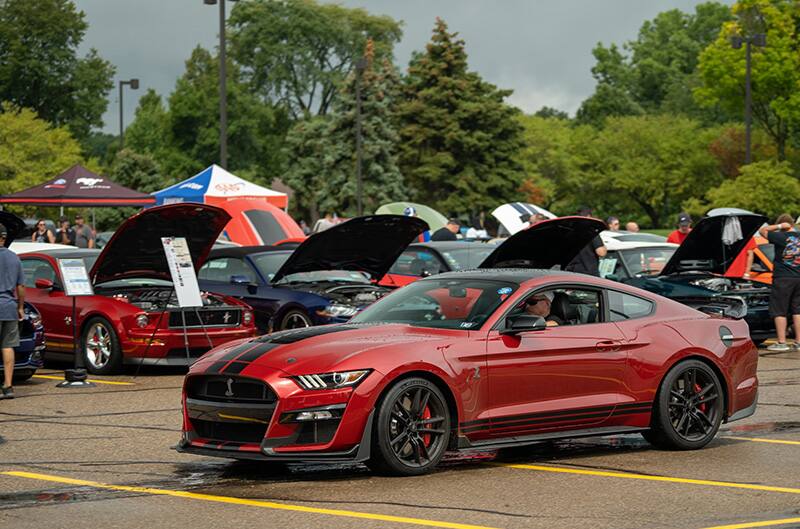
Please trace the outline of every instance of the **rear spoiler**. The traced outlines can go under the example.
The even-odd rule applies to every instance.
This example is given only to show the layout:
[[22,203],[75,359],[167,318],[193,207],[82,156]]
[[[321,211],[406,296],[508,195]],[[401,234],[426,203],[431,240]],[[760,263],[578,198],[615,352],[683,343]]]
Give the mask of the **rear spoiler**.
[[673,298],[674,300],[707,314],[718,317],[732,319],[743,319],[747,313],[747,303],[743,298],[736,296],[715,296],[710,298],[706,297],[697,297]]

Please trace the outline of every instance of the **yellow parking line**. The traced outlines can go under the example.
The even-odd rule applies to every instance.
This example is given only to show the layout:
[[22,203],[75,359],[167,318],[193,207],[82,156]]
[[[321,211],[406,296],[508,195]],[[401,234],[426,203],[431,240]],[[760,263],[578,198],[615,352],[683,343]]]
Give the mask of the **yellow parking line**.
[[204,501],[250,506],[271,509],[373,520],[451,529],[494,529],[489,527],[407,517],[342,510],[302,506],[265,501],[196,493],[183,491],[132,486],[114,485],[90,481],[43,474],[15,471],[7,471],[0,473],[5,475],[60,483],[106,489],[175,497]]
[[499,466],[510,468],[548,472],[586,475],[652,481],[689,484],[706,486],[732,488],[740,489],[787,493],[794,494],[800,494],[800,488],[781,487],[730,482],[659,476],[619,472],[601,471],[545,466],[521,464],[500,464]]
[[744,529],[773,526],[794,523],[800,523],[800,518],[788,518],[786,519],[781,519],[765,521],[745,523],[710,527],[704,529]]
[[782,440],[778,439],[758,438],[751,438],[731,436],[725,436],[724,439],[730,439],[746,441],[778,444],[795,445],[800,445],[800,441]]
[[[99,384],[116,385],[135,385],[135,383],[129,382],[109,381],[93,379],[87,379],[87,381]],[[63,381],[65,377],[61,376],[39,375],[33,375],[33,378],[49,379],[54,380],[58,380]]]

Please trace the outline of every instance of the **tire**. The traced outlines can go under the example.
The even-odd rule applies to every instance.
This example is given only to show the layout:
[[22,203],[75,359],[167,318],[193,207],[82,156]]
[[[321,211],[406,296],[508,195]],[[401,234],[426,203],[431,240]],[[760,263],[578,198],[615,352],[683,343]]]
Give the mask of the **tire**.
[[716,436],[724,414],[724,396],[723,389],[718,377],[708,365],[698,360],[688,360],[679,363],[670,370],[662,381],[654,404],[650,430],[642,434],[647,441],[660,448],[674,450],[692,450],[704,447]]
[[443,457],[449,443],[451,418],[445,397],[435,384],[421,378],[408,378],[398,382],[389,390],[376,409],[372,435],[371,458],[367,463],[370,468],[380,473],[402,476],[422,475],[433,470]]
[[12,380],[14,384],[20,383],[28,380],[35,374],[35,370],[23,371],[25,372],[17,371],[13,372]]
[[84,364],[88,372],[97,375],[110,375],[122,373],[123,361],[121,347],[117,336],[111,324],[104,317],[94,317],[89,319],[83,329],[79,354],[83,355]]
[[309,327],[313,325],[312,321],[307,314],[300,310],[293,309],[286,312],[281,318],[279,327],[275,330],[280,330],[302,328]]

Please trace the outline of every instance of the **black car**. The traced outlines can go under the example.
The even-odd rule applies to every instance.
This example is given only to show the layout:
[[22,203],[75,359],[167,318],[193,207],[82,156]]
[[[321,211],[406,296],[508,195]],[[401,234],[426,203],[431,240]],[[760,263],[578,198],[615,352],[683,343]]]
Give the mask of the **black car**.
[[[712,311],[716,308],[721,311],[743,301],[746,305],[745,319],[749,325],[751,336],[757,343],[775,335],[774,322],[768,311],[770,286],[760,282],[739,278],[722,276],[742,251],[760,226],[766,221],[766,217],[753,214],[737,214],[707,217],[699,221],[657,276],[623,279],[624,282],[664,296],[702,310]],[[727,232],[734,240],[727,244],[722,238]]]

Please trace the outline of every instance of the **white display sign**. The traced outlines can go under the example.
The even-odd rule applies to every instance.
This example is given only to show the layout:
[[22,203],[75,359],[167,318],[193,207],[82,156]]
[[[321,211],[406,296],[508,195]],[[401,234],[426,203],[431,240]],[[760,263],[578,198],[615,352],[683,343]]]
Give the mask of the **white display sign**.
[[612,274],[616,268],[617,260],[616,258],[604,258],[599,261],[599,271],[600,277],[604,278]]
[[65,293],[68,296],[82,296],[93,295],[93,289],[86,270],[84,260],[79,259],[58,259],[58,264],[62,279]]
[[202,307],[202,301],[195,271],[187,243],[184,237],[163,237],[162,242],[180,308],[193,307]]

